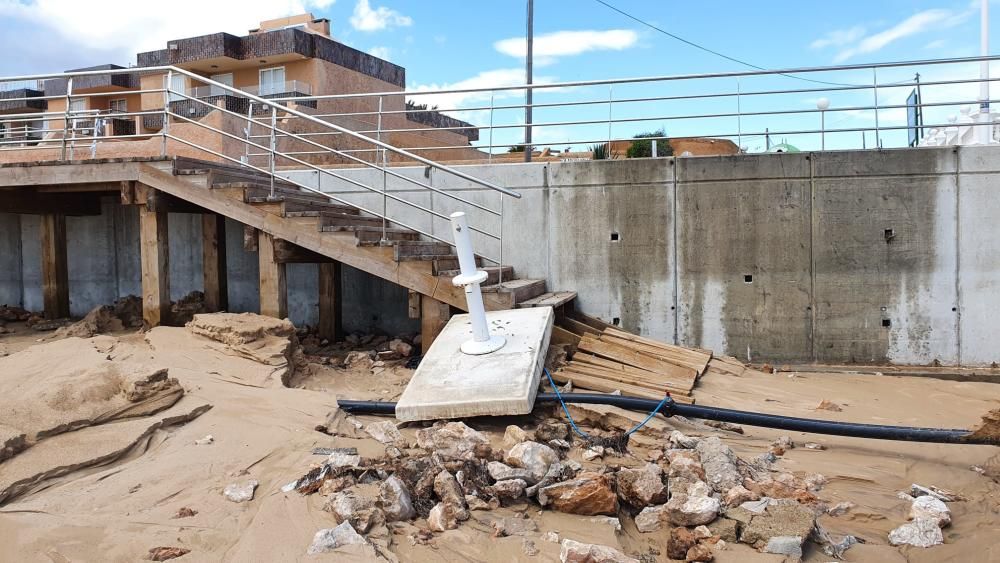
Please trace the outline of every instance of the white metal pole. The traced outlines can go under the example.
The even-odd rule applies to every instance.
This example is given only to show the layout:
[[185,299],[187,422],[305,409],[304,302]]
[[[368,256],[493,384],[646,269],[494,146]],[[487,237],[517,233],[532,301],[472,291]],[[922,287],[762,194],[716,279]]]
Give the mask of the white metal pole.
[[465,354],[478,355],[486,354],[498,350],[506,344],[505,337],[489,334],[480,284],[487,280],[488,274],[476,268],[466,216],[464,212],[454,212],[450,217],[461,274],[452,279],[454,286],[464,286],[473,335],[473,339],[462,344],[461,349]]
[[[989,61],[980,61],[980,109],[978,117],[979,125],[976,129],[976,137],[978,144],[989,144],[992,139],[992,131],[989,98]],[[981,57],[989,57],[989,25],[988,10],[989,0],[981,0]]]

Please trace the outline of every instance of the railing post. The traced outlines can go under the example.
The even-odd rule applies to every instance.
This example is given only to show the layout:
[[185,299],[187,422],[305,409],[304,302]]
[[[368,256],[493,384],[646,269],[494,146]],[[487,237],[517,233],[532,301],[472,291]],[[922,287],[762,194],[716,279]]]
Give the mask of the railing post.
[[270,183],[270,199],[275,199],[275,171],[276,149],[276,106],[271,105],[270,127],[270,161],[269,165]]
[[70,129],[70,114],[72,103],[73,78],[69,77],[67,81],[66,106],[64,114],[64,126],[61,150],[61,160],[67,160],[67,142]]
[[461,274],[453,278],[453,285],[464,287],[474,339],[461,343],[461,351],[466,354],[475,355],[487,354],[503,347],[506,341],[504,337],[499,335],[490,335],[485,314],[485,309],[480,286],[488,277],[487,272],[477,269],[465,213],[457,212],[450,215],[451,223]]
[[742,133],[741,116],[742,118],[741,109],[741,82],[739,78],[737,78],[736,83],[737,88],[736,91],[737,113],[738,146],[739,150],[742,151]]
[[253,116],[253,109],[254,103],[251,101],[248,102],[247,121],[245,132],[246,139],[245,148],[243,159],[243,165],[250,165],[250,160],[252,136]]
[[879,116],[878,114],[879,110],[878,94],[877,73],[877,68],[872,66],[873,78],[874,106],[876,145],[876,149],[881,149],[880,135]]
[[161,156],[167,156],[167,144],[169,133],[169,116],[170,94],[172,83],[172,70],[168,70],[166,75],[164,89],[164,98],[163,123],[161,128],[162,140]]
[[612,154],[612,116],[613,94],[613,85],[609,84],[608,109],[608,139],[607,158],[610,159]]
[[[380,159],[382,167],[382,187],[383,199],[382,222],[382,233],[381,240],[384,242],[388,240],[387,233],[387,174],[386,170],[387,162],[387,150],[383,148],[380,150],[376,150],[376,158],[380,155]],[[379,95],[378,102],[377,127],[376,133],[377,135],[377,140],[381,142],[383,111],[383,97]],[[404,98],[404,110],[406,110]]]
[[491,90],[490,103],[489,133],[488,163],[488,164],[492,164],[493,146],[493,135],[494,113],[494,98],[495,92]]

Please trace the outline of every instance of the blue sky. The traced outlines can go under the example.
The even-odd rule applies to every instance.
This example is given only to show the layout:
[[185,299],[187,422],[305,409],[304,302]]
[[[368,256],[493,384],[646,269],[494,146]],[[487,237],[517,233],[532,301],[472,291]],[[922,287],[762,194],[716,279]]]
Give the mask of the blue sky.
[[[523,83],[524,1],[499,2],[458,0],[244,0],[239,2],[174,0],[169,11],[154,3],[113,0],[86,2],[66,0],[0,0],[0,75],[56,71],[93,64],[134,62],[135,51],[160,48],[170,39],[220,31],[243,34],[258,21],[306,10],[330,18],[334,38],[407,67],[408,88],[416,90],[452,86],[499,86]],[[978,54],[978,2],[938,0],[845,1],[829,3],[775,0],[768,2],[677,2],[645,0],[606,0],[626,12],[704,46],[768,69],[966,56]],[[536,80],[550,82],[747,70],[745,66],[689,46],[623,16],[593,0],[535,0]],[[818,127],[818,115],[748,118],[737,124],[734,119],[662,120],[613,126],[612,137],[625,137],[642,130],[664,128],[669,135],[726,133]],[[873,92],[806,93],[741,99],[741,110],[809,109],[825,94],[834,109],[871,103]],[[698,113],[725,113],[735,110],[734,98],[614,106],[611,111],[618,117],[663,116]],[[735,90],[734,79],[616,87],[614,97],[691,94]],[[607,138],[607,126],[558,126],[536,129],[536,141],[553,142]],[[926,78],[975,76],[975,66],[955,67],[884,71],[880,83],[907,80],[917,70]],[[606,105],[536,112],[536,121],[606,119]],[[537,102],[608,98],[608,87],[572,88],[535,95]],[[816,85],[790,78],[771,77],[741,80],[741,91],[812,87]],[[828,112],[827,128],[868,127],[874,119],[870,112]],[[975,98],[976,86],[927,88],[924,99]],[[441,106],[489,104],[488,95],[424,98]],[[861,145],[861,133],[828,134],[827,147]],[[880,104],[902,104],[910,87],[880,90]],[[853,72],[821,77],[834,82],[868,83],[871,72]],[[904,112],[886,109],[879,114],[881,124],[899,124]],[[818,147],[818,136],[801,135],[788,140],[805,148]],[[497,112],[494,123],[518,124],[519,112]],[[498,142],[515,142],[522,133],[512,129],[497,132]],[[484,125],[489,112],[464,112],[457,115]],[[761,148],[763,137],[740,138],[751,151]],[[896,144],[905,133],[885,133],[885,145]],[[934,111],[939,120],[957,112],[954,108]],[[520,98],[497,95],[498,103],[517,103]],[[864,141],[874,143],[873,132]]]

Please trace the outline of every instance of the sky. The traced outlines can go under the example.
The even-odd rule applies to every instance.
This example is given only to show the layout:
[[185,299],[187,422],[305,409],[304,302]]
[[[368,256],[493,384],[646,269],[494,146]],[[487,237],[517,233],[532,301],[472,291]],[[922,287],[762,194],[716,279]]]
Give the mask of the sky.
[[[104,63],[134,64],[136,52],[164,48],[168,40],[222,31],[243,35],[261,20],[308,11],[330,19],[334,39],[406,67],[407,90],[509,86],[524,83],[525,2],[476,0],[173,0],[169,3],[111,0],[0,0],[0,76],[52,72]],[[979,2],[967,0],[845,0],[835,3],[775,0],[768,2],[677,2],[665,0],[604,0],[640,20],[722,54],[768,69],[775,69],[973,56],[979,53]],[[663,129],[670,136],[728,134],[749,150],[763,150],[765,130],[783,132],[820,128],[818,113],[672,120],[677,116],[728,113],[743,111],[812,110],[821,96],[830,99],[831,109],[824,117],[826,130],[874,127],[874,111],[848,108],[872,104],[876,94],[871,89],[810,92],[776,95],[730,97],[612,104],[613,119],[654,119],[608,124],[563,125],[568,122],[607,120],[608,103],[535,110],[535,123],[557,123],[534,128],[536,143],[565,143],[627,137],[639,132]],[[535,83],[544,83],[744,71],[748,66],[693,47],[611,9],[596,0],[535,0]],[[628,85],[558,88],[536,92],[535,103],[690,95],[726,92],[825,88],[800,76],[658,82]],[[879,83],[908,83],[878,90],[879,106],[904,104],[917,71],[924,81],[978,76],[976,64],[880,70]],[[854,131],[819,135],[772,135],[772,143],[785,140],[802,148],[873,146],[876,134]],[[490,106],[490,94],[449,94],[414,98],[447,109]],[[523,110],[494,110],[493,124],[511,126],[495,132],[494,144],[519,142]],[[928,86],[921,91],[926,102],[949,100],[975,101],[977,85]],[[871,71],[848,71],[807,77],[840,84],[871,84]],[[905,125],[905,109],[893,108],[878,111],[880,126]],[[450,112],[479,125],[489,124],[490,110]],[[493,105],[524,103],[521,92],[496,91]],[[924,121],[941,123],[959,108],[929,108]],[[886,147],[905,143],[905,131],[883,131],[880,136]],[[995,25],[991,44],[1000,42]],[[991,6],[1000,15],[999,0]]]

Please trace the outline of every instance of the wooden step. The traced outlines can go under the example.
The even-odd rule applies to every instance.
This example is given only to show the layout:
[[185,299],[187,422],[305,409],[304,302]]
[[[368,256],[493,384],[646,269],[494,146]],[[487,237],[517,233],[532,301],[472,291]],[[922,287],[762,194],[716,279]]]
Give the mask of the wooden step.
[[[497,267],[486,267],[477,269],[486,271],[488,275],[487,279],[483,285],[493,285],[499,283],[500,280],[501,268]],[[451,269],[447,270],[441,270],[436,274],[441,277],[453,278],[461,273],[460,269]],[[502,266],[502,276],[503,280],[512,280],[514,277],[514,270],[512,266]]]
[[484,293],[496,293],[504,297],[507,303],[507,308],[514,308],[519,302],[523,302],[538,296],[546,292],[546,282],[542,279],[520,279],[504,282],[502,284],[486,285],[481,288]]
[[329,211],[321,211],[318,216],[321,218],[321,226],[325,231],[327,227],[353,227],[364,226],[381,228],[383,224],[383,220],[378,217],[364,216],[356,214],[341,213]]
[[[370,227],[363,226],[349,228],[354,232],[358,246],[377,246],[381,244],[383,240],[383,230],[379,227]],[[408,229],[392,228],[387,228],[384,233],[385,237],[389,242],[394,243],[398,241],[416,241],[420,240],[420,234],[414,231]]]
[[574,291],[562,291],[558,292],[545,293],[524,301],[520,301],[516,304],[518,308],[540,307],[549,306],[555,308],[563,305],[574,299],[578,294]]
[[451,245],[435,241],[402,241],[394,245],[394,260],[399,261],[426,260],[436,260],[455,256]]
[[358,215],[361,212],[356,208],[340,204],[334,203],[315,201],[300,201],[292,198],[280,197],[273,199],[265,197],[251,197],[244,200],[248,203],[254,204],[273,203],[283,203],[282,208],[284,212],[295,212],[326,211],[344,214]]

